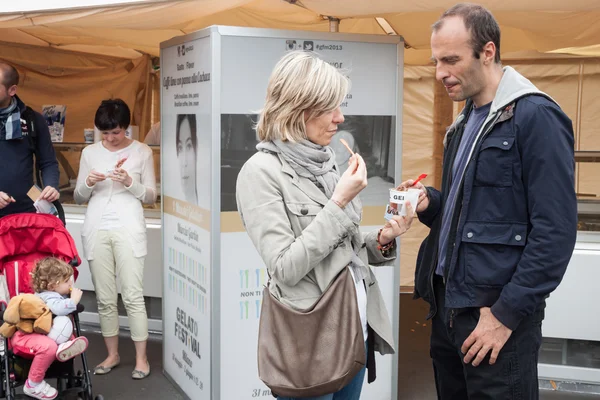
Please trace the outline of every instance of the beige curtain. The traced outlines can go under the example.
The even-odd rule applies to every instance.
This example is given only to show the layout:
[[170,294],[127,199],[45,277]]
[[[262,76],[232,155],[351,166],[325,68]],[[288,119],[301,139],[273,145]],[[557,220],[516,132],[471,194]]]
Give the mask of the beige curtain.
[[146,55],[132,60],[65,51],[41,47],[0,43],[0,59],[15,66],[20,73],[20,83],[18,89],[18,94],[22,100],[36,111],[41,111],[43,105],[61,104],[67,106],[64,142],[83,142],[83,129],[93,127],[93,119],[101,100],[111,98],[122,98],[132,110],[132,124],[140,126],[144,124],[148,125],[150,120],[150,103],[146,100],[149,75],[150,58]]
[[[150,57],[142,56],[133,60],[59,50],[48,47],[0,43],[0,60],[15,66],[21,76],[17,94],[24,102],[36,111],[41,112],[43,105],[66,105],[65,131],[64,142],[76,142],[80,143],[84,141],[83,133],[85,128],[93,128],[95,113],[101,101],[110,98],[122,98],[132,110],[132,124],[140,127],[140,138],[146,133],[150,126],[151,94],[149,83]],[[79,152],[62,152],[76,174],[79,166]],[[61,166],[61,185],[67,183],[67,175]]]

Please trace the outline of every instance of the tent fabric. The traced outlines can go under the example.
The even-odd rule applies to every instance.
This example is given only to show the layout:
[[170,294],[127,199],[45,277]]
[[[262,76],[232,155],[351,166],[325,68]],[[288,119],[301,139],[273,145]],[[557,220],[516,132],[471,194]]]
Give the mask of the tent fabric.
[[[64,142],[80,143],[84,141],[84,129],[94,127],[94,115],[101,101],[108,98],[122,98],[130,107],[132,114],[132,124],[140,126],[140,132],[146,132],[150,126],[152,105],[151,101],[150,71],[152,63],[148,54],[134,59],[128,59],[60,50],[52,48],[18,44],[0,43],[0,61],[8,62],[17,68],[20,78],[18,93],[25,103],[40,113],[43,105],[66,105]],[[79,160],[79,152],[63,152],[73,168],[77,171]],[[68,175],[61,170],[61,184],[67,184]]]
[[[444,10],[454,4],[456,0],[327,0],[180,0],[176,1],[134,3],[123,5],[52,11],[17,13],[0,13],[0,36],[3,41],[59,47],[76,45],[85,46],[81,50],[94,52],[96,45],[100,54],[107,54],[107,48],[126,49],[158,56],[160,42],[213,25],[226,25],[297,30],[329,31],[329,24],[324,16],[341,17],[340,32],[372,34],[386,34],[374,17],[384,18],[398,34],[402,35],[409,46],[406,57],[407,64],[426,64],[429,60],[429,47],[430,27]],[[599,41],[600,35],[600,3],[596,0],[574,0],[567,2],[550,2],[543,0],[484,0],[479,3],[491,9],[501,25],[503,37],[501,47],[504,53],[535,49],[540,52],[557,51],[579,54],[579,49],[585,48],[585,55],[600,55]]]
[[84,128],[92,128],[95,111],[103,99],[114,97],[122,98],[132,110],[132,124],[141,125],[148,117],[150,105],[145,97],[151,62],[150,57],[146,55],[133,60],[65,51],[34,46],[0,43],[0,59],[8,62],[16,67],[20,75],[19,94],[27,104],[37,111],[41,111],[43,105],[63,104],[68,106],[66,113],[66,129],[64,142],[82,142]]

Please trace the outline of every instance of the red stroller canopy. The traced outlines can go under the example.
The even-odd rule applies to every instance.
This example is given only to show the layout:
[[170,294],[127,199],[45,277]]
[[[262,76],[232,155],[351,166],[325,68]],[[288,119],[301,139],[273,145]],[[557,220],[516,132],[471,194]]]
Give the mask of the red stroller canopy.
[[0,219],[0,270],[6,277],[10,298],[19,293],[29,293],[33,292],[31,285],[31,273],[37,261],[42,258],[52,256],[60,259],[73,266],[75,279],[77,278],[78,272],[76,268],[81,262],[73,239],[58,217],[46,214],[23,213],[6,216]]

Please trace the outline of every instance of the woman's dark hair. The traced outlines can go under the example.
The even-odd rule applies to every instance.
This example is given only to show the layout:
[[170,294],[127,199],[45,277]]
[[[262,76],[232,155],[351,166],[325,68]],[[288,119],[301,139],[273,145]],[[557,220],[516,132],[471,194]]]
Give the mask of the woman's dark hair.
[[[180,140],[180,130],[181,126],[185,120],[188,120],[190,127],[190,131],[191,139],[194,151],[194,153],[197,153],[197,135],[196,118],[195,114],[177,114],[176,131],[176,144],[178,144]],[[177,151],[177,155],[179,155],[179,145],[176,146]]]
[[96,112],[94,122],[96,127],[101,131],[108,131],[119,127],[126,130],[129,126],[131,121],[131,116],[130,109],[124,101],[120,99],[110,99],[108,100],[103,100]]

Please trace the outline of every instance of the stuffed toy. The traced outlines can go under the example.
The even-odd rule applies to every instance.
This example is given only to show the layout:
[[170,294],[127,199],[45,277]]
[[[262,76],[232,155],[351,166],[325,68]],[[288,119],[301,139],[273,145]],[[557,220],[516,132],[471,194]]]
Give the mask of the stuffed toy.
[[17,329],[25,333],[38,333],[47,335],[50,331],[52,326],[52,313],[41,298],[33,294],[22,294],[12,298],[9,303],[7,308],[4,313],[3,319],[5,322],[0,328],[0,335],[9,338],[13,336]]

